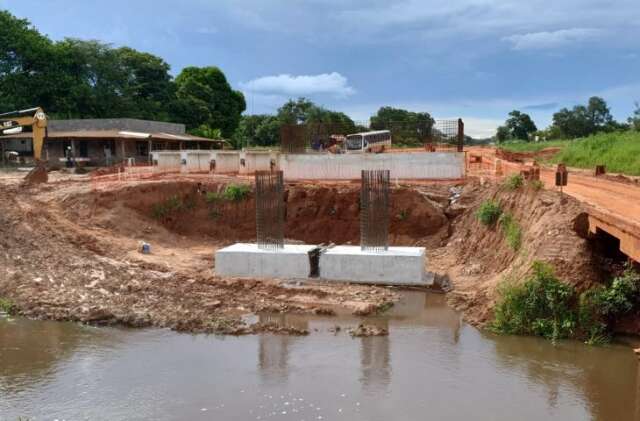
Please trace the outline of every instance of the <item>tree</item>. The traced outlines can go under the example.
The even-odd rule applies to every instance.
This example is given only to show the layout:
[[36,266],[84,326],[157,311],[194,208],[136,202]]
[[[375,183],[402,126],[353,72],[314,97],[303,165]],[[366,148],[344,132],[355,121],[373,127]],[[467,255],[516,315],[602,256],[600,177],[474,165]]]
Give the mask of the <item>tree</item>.
[[509,113],[509,117],[505,123],[506,128],[509,132],[511,138],[529,141],[529,135],[537,131],[537,127],[528,114],[515,110],[514,110]]
[[175,81],[176,85],[176,114],[182,122],[186,124],[189,130],[204,124],[210,127],[220,129],[224,137],[232,136],[240,121],[241,114],[247,107],[242,93],[231,88],[223,72],[218,67],[186,67],[178,76]]
[[553,125],[557,127],[563,135],[564,137],[573,138],[587,136],[593,132],[593,128],[587,107],[579,105],[581,106],[576,106],[571,110],[564,108],[553,115]]
[[608,107],[605,100],[599,97],[594,96],[589,99],[587,107],[587,111],[592,131],[596,132],[601,130],[613,122],[613,119],[611,115]]
[[370,127],[375,130],[391,130],[394,143],[410,145],[422,145],[431,133],[435,121],[428,112],[412,112],[407,110],[390,107],[381,107],[377,112],[370,120]]
[[271,146],[279,144],[280,128],[281,124],[277,116],[261,114],[259,115],[252,115],[242,116],[240,123],[232,138],[233,144],[237,149],[245,145],[266,146]]
[[510,133],[509,129],[505,126],[499,126],[497,129],[496,135],[496,139],[498,143],[501,143],[509,139],[510,135]]
[[50,78],[50,72],[56,69],[57,64],[55,58],[53,44],[49,39],[41,34],[32,26],[28,20],[16,18],[8,12],[0,10],[0,109],[7,111],[38,105],[46,108],[51,106],[59,91],[56,89],[58,80]]
[[631,127],[637,131],[640,131],[640,103],[636,102],[635,103],[635,109],[632,116],[628,118],[628,122]]
[[582,105],[574,106],[572,110],[564,108],[553,115],[553,125],[562,133],[564,137],[573,138],[587,136],[602,131],[610,131],[624,128],[620,123],[615,122],[605,101],[599,97],[591,97],[586,106]]

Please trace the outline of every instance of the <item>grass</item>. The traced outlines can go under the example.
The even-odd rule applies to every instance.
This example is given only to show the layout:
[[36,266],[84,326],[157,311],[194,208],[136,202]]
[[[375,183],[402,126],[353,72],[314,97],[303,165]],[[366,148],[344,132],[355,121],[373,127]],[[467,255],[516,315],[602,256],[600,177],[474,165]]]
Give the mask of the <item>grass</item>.
[[476,212],[476,216],[481,223],[486,226],[493,226],[498,220],[502,212],[500,205],[496,202],[491,200],[487,200],[482,203]]
[[0,297],[0,313],[4,313],[10,315],[14,315],[17,311],[17,306],[9,299]]
[[521,228],[519,224],[512,214],[508,213],[503,213],[499,219],[499,224],[502,230],[505,239],[512,250],[516,251],[520,248],[522,240],[522,233]]
[[552,147],[557,147],[564,148],[572,142],[571,140],[554,140],[552,141],[529,142],[521,141],[511,141],[502,143],[497,145],[500,148],[514,152],[538,152],[544,149]]
[[224,199],[234,202],[239,202],[246,199],[249,195],[251,191],[251,187],[247,185],[237,184],[229,184],[225,189],[223,193]]
[[533,190],[538,191],[543,189],[544,187],[544,183],[540,180],[532,180],[528,182],[528,184]]
[[516,190],[523,186],[524,184],[524,179],[522,175],[518,174],[514,174],[514,175],[509,176],[505,179],[504,184],[505,187],[509,190]]
[[564,140],[540,142],[512,142],[499,145],[499,147],[516,152],[536,152],[549,147],[559,147],[562,149],[549,162],[554,163],[564,163],[570,167],[594,169],[596,165],[605,165],[608,172],[632,175],[640,175],[640,132],[636,131],[619,131],[621,132],[601,133],[584,138],[580,138],[573,140]]
[[622,276],[615,278],[609,287],[601,286],[586,291],[578,295],[574,287],[559,280],[554,274],[550,266],[540,262],[534,262],[531,275],[521,283],[506,281],[499,286],[499,298],[494,311],[494,319],[489,328],[498,333],[542,336],[553,341],[565,338],[583,339],[587,344],[597,344],[607,342],[611,336],[612,327],[617,319],[640,306],[640,275],[629,266]]

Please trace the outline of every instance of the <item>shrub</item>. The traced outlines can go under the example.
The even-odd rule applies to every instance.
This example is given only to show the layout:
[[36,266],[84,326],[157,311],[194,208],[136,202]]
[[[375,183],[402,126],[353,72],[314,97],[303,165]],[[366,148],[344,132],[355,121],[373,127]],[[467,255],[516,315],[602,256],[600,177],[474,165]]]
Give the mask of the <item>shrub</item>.
[[514,174],[506,178],[504,182],[504,186],[508,189],[510,190],[514,190],[518,189],[522,187],[524,183],[524,179],[522,175],[518,174]]
[[5,313],[11,315],[15,314],[17,311],[17,306],[10,300],[6,298],[0,298],[0,313]]
[[533,262],[533,274],[521,285],[506,283],[500,286],[500,299],[494,311],[495,318],[491,326],[493,330],[501,333],[533,335],[542,336],[553,341],[571,336],[576,326],[576,317],[571,308],[572,301],[575,297],[575,291],[573,287],[558,280],[549,266],[540,262]]
[[246,185],[236,184],[231,184],[226,187],[224,191],[223,196],[226,200],[234,202],[239,202],[245,199],[249,196],[251,190],[250,186]]
[[488,200],[482,203],[478,209],[476,216],[483,225],[489,226],[493,226],[498,220],[502,212],[499,203],[494,201]]
[[152,208],[152,216],[157,219],[162,219],[173,213],[191,209],[195,207],[195,202],[192,197],[185,200],[181,199],[178,195],[174,195],[160,203],[154,204]]
[[512,214],[508,213],[503,213],[499,219],[499,225],[501,226],[503,234],[509,246],[515,251],[519,249],[521,245],[521,239],[522,235],[520,226],[517,221]]
[[532,188],[537,191],[538,191],[544,188],[544,183],[540,180],[532,180],[527,184]]
[[494,319],[489,328],[498,333],[539,335],[552,340],[570,337],[584,340],[589,344],[597,344],[607,342],[610,338],[611,327],[618,318],[636,308],[640,302],[640,275],[629,266],[622,276],[615,278],[609,287],[600,286],[584,292],[577,298],[575,288],[559,281],[548,266],[536,261],[533,266],[533,274],[521,284],[506,282],[499,287],[499,299],[494,310]]
[[205,199],[206,202],[210,204],[218,203],[224,199],[223,195],[217,192],[213,192],[209,191],[210,192],[206,192]]

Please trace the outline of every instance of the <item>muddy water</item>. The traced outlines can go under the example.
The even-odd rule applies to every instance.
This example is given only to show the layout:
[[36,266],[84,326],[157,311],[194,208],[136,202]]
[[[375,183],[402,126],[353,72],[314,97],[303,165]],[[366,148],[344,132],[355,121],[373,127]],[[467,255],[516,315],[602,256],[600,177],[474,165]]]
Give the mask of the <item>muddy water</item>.
[[[149,419],[172,420],[509,420],[521,419],[596,420],[640,420],[639,368],[630,348],[621,346],[591,347],[568,341],[555,346],[540,339],[489,335],[460,322],[459,315],[445,306],[443,296],[406,293],[401,303],[385,316],[367,320],[390,329],[390,337],[351,338],[344,330],[359,321],[352,317],[259,316],[312,330],[308,337],[272,336],[225,337],[179,334],[164,330],[139,330],[85,327],[74,324],[0,319],[0,420],[17,420],[19,416],[35,420],[126,420]],[[337,325],[343,328],[337,334],[330,331]]]

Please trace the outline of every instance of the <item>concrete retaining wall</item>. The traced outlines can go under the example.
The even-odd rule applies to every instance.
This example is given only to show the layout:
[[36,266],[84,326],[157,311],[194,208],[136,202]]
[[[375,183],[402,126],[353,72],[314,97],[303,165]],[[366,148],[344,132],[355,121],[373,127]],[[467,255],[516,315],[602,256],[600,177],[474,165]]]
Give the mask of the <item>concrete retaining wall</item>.
[[465,164],[464,159],[464,153],[452,152],[414,152],[408,153],[321,155],[280,155],[280,167],[284,172],[284,176],[286,180],[309,179],[324,179],[343,180],[360,179],[362,170],[389,169],[392,179],[455,179],[464,177]]
[[[279,153],[268,151],[244,151],[240,153],[241,165],[240,163],[239,173],[244,175],[253,174],[257,171],[269,171],[271,168],[271,160],[273,159],[276,163],[276,168],[277,166]],[[242,160],[244,160],[244,165],[242,165]]]
[[216,161],[215,173],[251,175],[260,170],[267,171],[271,169],[271,160],[276,163],[274,170],[283,169],[285,180],[316,179],[341,180],[353,180],[361,178],[361,170],[390,169],[392,179],[457,179],[465,176],[464,154],[456,152],[425,152],[370,154],[345,154],[341,155],[323,154],[309,154],[291,155],[268,151],[221,151],[183,150],[181,151],[152,151],[152,156],[160,171],[209,172],[211,159]]
[[236,174],[239,172],[240,162],[240,153],[231,151],[219,151],[217,152],[213,152],[213,158],[216,162],[215,173],[224,174]]
[[182,172],[192,173],[203,172],[210,172],[210,163],[212,159],[212,155],[210,151],[189,151],[181,155],[186,159],[186,165],[182,165]]

